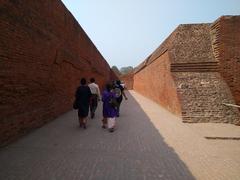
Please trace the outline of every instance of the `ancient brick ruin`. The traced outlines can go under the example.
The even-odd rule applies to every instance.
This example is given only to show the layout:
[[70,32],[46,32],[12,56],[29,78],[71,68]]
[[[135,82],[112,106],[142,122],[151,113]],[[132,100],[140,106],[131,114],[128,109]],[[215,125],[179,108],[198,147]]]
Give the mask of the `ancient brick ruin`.
[[[79,84],[81,77],[95,77],[101,89],[106,82],[116,78],[108,64],[84,31],[60,0],[40,0],[36,1],[0,0],[0,111],[0,146],[35,128],[39,127],[72,108],[75,89]],[[182,117],[184,122],[226,122],[240,125],[240,114],[239,109],[223,105],[223,103],[240,104],[240,34],[239,30],[240,24],[240,16],[223,16],[211,24],[197,24],[181,25],[142,63],[135,69],[135,73],[128,76],[122,76],[123,80],[128,84],[128,89],[133,89],[150,98],[177,115]]]
[[78,86],[81,78],[84,77],[88,78],[95,77],[101,88],[106,81],[108,81],[115,77],[108,64],[84,31],[60,0],[54,0],[48,1],[44,0],[30,1],[20,1],[0,0],[0,98],[0,144],[10,141],[34,128],[40,127],[40,126],[72,108],[72,103],[76,87]]
[[145,61],[135,68],[134,81],[133,89],[155,101],[170,111],[183,118],[183,122],[222,122],[240,125],[240,113],[237,108],[225,106],[223,103],[240,104],[240,33],[239,29],[240,25],[240,16],[223,16],[211,24],[191,24],[179,25],[176,29]]

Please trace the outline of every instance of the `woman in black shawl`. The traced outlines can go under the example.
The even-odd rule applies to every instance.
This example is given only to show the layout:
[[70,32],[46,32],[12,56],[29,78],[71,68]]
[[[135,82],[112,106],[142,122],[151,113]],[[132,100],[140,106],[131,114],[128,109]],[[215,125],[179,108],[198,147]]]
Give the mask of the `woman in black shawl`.
[[87,118],[89,111],[89,105],[91,94],[90,88],[88,87],[86,83],[86,79],[84,78],[82,78],[80,83],[82,84],[77,88],[77,90],[75,95],[76,99],[76,102],[78,110],[78,115],[79,119],[80,127],[84,127],[82,128],[86,129]]

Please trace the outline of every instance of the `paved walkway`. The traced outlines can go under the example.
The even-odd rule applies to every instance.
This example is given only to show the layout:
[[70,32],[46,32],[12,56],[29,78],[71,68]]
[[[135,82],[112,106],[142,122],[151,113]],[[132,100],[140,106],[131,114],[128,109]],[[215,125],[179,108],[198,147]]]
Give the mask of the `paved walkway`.
[[[117,129],[113,134],[101,128],[101,108],[98,108],[98,112],[95,119],[90,119],[88,125],[88,130],[79,129],[77,118],[77,114],[74,110],[66,113],[50,123],[22,138],[16,142],[0,150],[0,180],[91,180],[95,179],[104,180],[135,180],[147,179],[152,180],[156,179],[171,180],[191,180],[195,179],[210,180],[234,180],[240,179],[240,141],[233,140],[208,140],[204,138],[205,132],[196,131],[200,127],[191,126],[191,124],[183,124],[179,119],[156,104],[133,91],[128,94],[129,100],[123,102],[121,113],[121,117],[117,119]],[[240,137],[239,131],[239,127],[226,125],[223,132],[236,132],[232,135]],[[215,127],[216,134],[222,130]],[[218,146],[224,142],[227,146]]]

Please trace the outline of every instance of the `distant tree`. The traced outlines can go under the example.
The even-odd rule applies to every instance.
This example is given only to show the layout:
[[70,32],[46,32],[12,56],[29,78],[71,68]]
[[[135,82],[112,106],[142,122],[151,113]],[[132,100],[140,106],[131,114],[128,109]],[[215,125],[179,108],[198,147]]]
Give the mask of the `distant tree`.
[[111,68],[114,73],[119,77],[121,76],[121,73],[117,67],[118,66],[112,66],[112,68]]
[[133,71],[134,68],[132,66],[128,66],[126,67],[122,67],[120,70],[121,74],[127,74]]

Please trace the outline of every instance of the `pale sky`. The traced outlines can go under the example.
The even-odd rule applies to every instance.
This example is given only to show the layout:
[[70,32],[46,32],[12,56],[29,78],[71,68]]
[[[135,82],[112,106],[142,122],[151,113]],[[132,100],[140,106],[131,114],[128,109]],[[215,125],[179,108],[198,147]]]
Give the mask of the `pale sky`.
[[137,66],[151,54],[174,30],[179,24],[204,23],[210,23],[214,21],[222,15],[240,15],[240,0],[117,0],[61,0],[77,20],[86,33],[109,64],[111,66],[115,65],[119,68],[126,66]]

